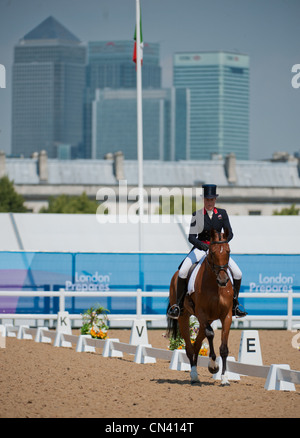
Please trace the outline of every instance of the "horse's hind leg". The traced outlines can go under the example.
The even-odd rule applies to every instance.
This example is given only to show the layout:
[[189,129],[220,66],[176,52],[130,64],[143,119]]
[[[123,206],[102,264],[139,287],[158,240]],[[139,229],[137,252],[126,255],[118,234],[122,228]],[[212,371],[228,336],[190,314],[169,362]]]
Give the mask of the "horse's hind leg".
[[199,380],[197,370],[197,362],[198,356],[195,354],[193,345],[192,344],[190,338],[190,332],[189,321],[190,315],[186,312],[178,319],[180,330],[181,335],[185,342],[186,348],[186,353],[191,365],[191,371],[190,375],[191,379],[191,383],[195,383],[200,381]]
[[209,369],[210,373],[215,374],[219,371],[219,367],[216,361],[216,355],[214,349],[213,341],[214,337],[214,332],[210,324],[208,323],[207,322],[205,330],[205,334],[208,340],[209,344],[210,351],[209,358],[210,356],[210,361],[208,367],[208,371]]

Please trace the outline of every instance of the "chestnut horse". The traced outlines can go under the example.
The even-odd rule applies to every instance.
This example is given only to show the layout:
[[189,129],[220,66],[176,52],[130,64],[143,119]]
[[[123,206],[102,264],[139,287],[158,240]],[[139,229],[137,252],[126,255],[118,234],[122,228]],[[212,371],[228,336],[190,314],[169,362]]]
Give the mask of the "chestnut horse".
[[[179,326],[180,333],[185,342],[186,348],[186,353],[189,359],[191,367],[191,383],[199,382],[197,370],[197,365],[198,355],[204,338],[207,337],[209,343],[210,357],[208,368],[212,374],[217,373],[219,369],[216,359],[213,342],[214,334],[211,324],[214,320],[220,319],[222,326],[220,353],[222,360],[221,385],[230,385],[226,373],[226,362],[228,354],[228,341],[229,333],[232,321],[233,287],[228,274],[228,265],[230,254],[230,248],[227,240],[228,236],[228,229],[223,234],[212,229],[208,254],[204,260],[195,278],[194,293],[185,297],[184,302],[184,310],[177,320],[168,318],[168,328],[169,334],[176,338],[177,334],[177,322]],[[195,343],[191,344],[189,321],[191,315],[195,315],[199,322],[199,331]],[[169,306],[176,304],[176,290],[178,271],[173,276],[171,280],[169,298]]]

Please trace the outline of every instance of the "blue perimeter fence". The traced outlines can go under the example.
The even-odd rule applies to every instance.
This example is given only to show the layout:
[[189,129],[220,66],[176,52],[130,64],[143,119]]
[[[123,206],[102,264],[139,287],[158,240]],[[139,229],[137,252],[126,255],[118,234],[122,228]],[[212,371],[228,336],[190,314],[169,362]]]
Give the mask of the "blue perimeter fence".
[[[154,253],[71,253],[37,252],[0,252],[0,291],[59,291],[62,287],[67,291],[98,291],[135,291],[139,289],[146,292],[168,291],[171,277],[186,254]],[[287,314],[288,298],[264,298],[265,292],[300,292],[300,255],[291,255],[237,254],[232,256],[243,272],[241,292],[260,293],[260,297],[241,298],[239,302],[246,307],[249,315],[259,315],[278,316]],[[94,305],[98,304],[108,309],[111,314],[136,314],[136,298],[132,297],[65,297],[65,308],[69,313],[79,314]],[[59,310],[59,297],[16,297],[0,297],[0,313],[35,314],[56,314]],[[142,314],[165,315],[168,299],[159,297],[142,297]],[[300,316],[300,298],[293,298],[293,316]]]

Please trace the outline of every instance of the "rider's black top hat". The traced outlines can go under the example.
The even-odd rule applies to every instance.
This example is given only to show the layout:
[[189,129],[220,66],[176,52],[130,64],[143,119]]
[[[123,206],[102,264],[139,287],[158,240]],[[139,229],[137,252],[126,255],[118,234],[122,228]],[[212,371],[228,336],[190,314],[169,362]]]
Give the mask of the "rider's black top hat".
[[202,185],[203,190],[203,194],[204,198],[215,198],[219,196],[220,195],[216,194],[216,190],[217,186],[213,184],[206,184]]

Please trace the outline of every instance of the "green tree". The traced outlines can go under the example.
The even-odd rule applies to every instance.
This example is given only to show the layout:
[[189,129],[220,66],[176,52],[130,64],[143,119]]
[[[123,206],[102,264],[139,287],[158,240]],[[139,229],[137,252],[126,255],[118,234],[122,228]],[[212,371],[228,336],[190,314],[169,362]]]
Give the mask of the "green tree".
[[291,207],[283,208],[279,211],[275,210],[274,212],[273,210],[273,215],[299,215],[300,208],[296,208],[295,204],[292,204]]
[[4,176],[5,177],[0,178],[0,212],[14,212],[12,213],[26,212],[28,211],[24,204],[24,199],[22,195],[18,194],[15,190],[14,186],[13,181],[10,181],[8,177]]
[[49,202],[48,208],[43,207],[40,211],[40,213],[52,213],[75,214],[95,214],[97,209],[98,205],[97,201],[93,201],[89,199],[84,191],[80,196],[71,196],[63,194],[56,197],[54,196],[50,197]]

